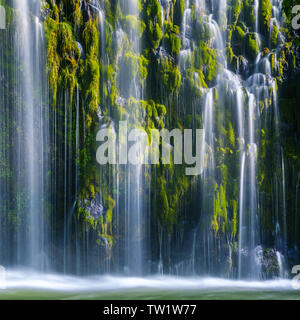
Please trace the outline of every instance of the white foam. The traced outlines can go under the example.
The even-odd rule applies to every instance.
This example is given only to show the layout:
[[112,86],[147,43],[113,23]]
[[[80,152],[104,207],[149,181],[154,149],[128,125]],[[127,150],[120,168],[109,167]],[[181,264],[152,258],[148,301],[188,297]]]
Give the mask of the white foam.
[[180,290],[195,290],[200,291],[215,290],[238,291],[245,290],[286,291],[295,290],[292,285],[292,281],[284,279],[264,281],[252,281],[230,280],[218,278],[188,277],[159,276],[143,277],[134,277],[112,276],[111,275],[101,276],[80,277],[55,274],[45,274],[24,270],[7,270],[5,284],[6,289],[25,289],[59,291],[63,292],[98,291],[138,289],[171,290],[177,291]]

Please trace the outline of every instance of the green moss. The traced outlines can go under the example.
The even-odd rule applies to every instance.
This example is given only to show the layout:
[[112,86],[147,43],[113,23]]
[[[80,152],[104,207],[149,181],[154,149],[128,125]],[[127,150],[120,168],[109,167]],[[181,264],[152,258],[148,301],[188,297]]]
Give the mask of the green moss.
[[231,47],[227,47],[225,50],[227,63],[229,69],[233,71],[233,72],[237,72],[236,71],[238,67],[238,58],[233,52],[233,51]]
[[233,128],[231,124],[231,122],[229,122],[228,127],[228,138],[229,144],[233,149],[235,146],[235,136]]
[[108,101],[109,106],[114,106],[116,101],[117,97],[119,94],[117,87],[117,73],[114,67],[110,64],[106,65],[102,65],[101,71],[102,73],[102,79],[105,79],[105,81],[101,81],[101,83],[103,90],[104,96]]
[[222,228],[223,229],[221,229],[223,233],[225,232],[228,221],[227,210],[227,203],[225,189],[223,185],[218,186],[215,187],[214,207],[214,211],[212,223],[213,230],[214,230],[216,234],[220,231],[220,223]]
[[205,77],[201,70],[196,70],[192,68],[188,69],[187,68],[185,75],[185,81],[186,89],[190,91],[193,96],[195,95],[201,97],[202,93],[201,92],[201,88],[206,88],[208,87],[205,81]]
[[283,50],[281,50],[278,62],[279,62],[279,71],[278,80],[281,81],[285,71],[286,70],[288,69],[289,65],[288,57],[290,52],[290,49],[288,44],[285,44],[285,46]]
[[243,46],[244,42],[245,34],[244,30],[239,26],[236,26],[234,30],[233,31],[231,39],[231,45],[235,54],[238,55],[244,54],[243,53]]
[[146,27],[146,25],[144,21],[140,20],[137,16],[133,15],[126,15],[124,21],[124,28],[127,33],[130,34],[132,30],[136,30],[138,34],[139,37],[141,37]]
[[247,57],[253,60],[257,57],[258,54],[260,49],[259,46],[259,41],[258,36],[254,33],[248,33],[246,36],[246,51]]
[[231,227],[231,232],[233,236],[236,236],[237,232],[238,221],[237,214],[237,202],[236,200],[232,200],[231,202],[231,206],[233,214],[233,217]]
[[195,26],[193,29],[193,38],[196,42],[198,46],[199,44],[200,46],[201,42],[208,42],[212,40],[213,36],[213,32],[212,30],[207,23],[206,24],[202,16],[201,15],[195,17]]
[[231,47],[227,47],[225,50],[226,54],[226,56],[228,64],[231,64],[233,57],[234,56],[233,51]]
[[179,26],[181,25],[185,8],[185,0],[177,0],[175,1],[174,14],[174,23],[178,25]]
[[166,107],[164,105],[158,104],[156,107],[158,116],[161,117],[165,116],[166,114]]
[[157,190],[158,194],[157,198],[157,209],[158,213],[162,220],[163,224],[169,227],[170,228],[172,228],[172,223],[170,223],[169,218],[169,204],[166,191],[166,182],[161,176],[157,181]]
[[274,53],[271,53],[271,64],[272,74],[274,75],[276,70],[276,66],[275,55]]
[[14,9],[8,4],[6,2],[8,1],[1,0],[0,3],[0,4],[5,10],[5,18],[6,30],[10,30],[10,29],[13,25],[14,21],[14,17],[16,13]]
[[100,82],[100,69],[98,57],[99,53],[99,33],[98,29],[94,20],[90,19],[85,25],[83,32],[84,45],[86,52],[86,56],[85,63],[84,67],[81,72],[81,75],[84,80],[85,98],[89,101],[90,109],[91,113],[96,113],[100,102],[99,88]]
[[180,53],[181,45],[181,41],[179,35],[179,28],[175,25],[169,22],[165,22],[165,29],[166,29],[164,37],[164,43],[167,49],[170,53],[171,55],[176,56]]
[[220,66],[217,60],[216,52],[212,49],[208,47],[207,43],[202,43],[195,53],[195,68],[201,70],[205,77],[205,83],[209,85],[215,80],[219,72],[220,68]]
[[105,1],[104,10],[105,8],[105,16],[110,25],[114,26],[116,25],[119,12],[120,9],[116,1],[107,0],[103,0]]
[[64,10],[63,11],[64,14],[67,21],[68,20],[76,29],[79,25],[80,19],[82,18],[82,14],[80,8],[80,0],[61,0],[62,4],[56,1],[56,2],[58,6],[63,5]]
[[96,20],[90,19],[85,23],[85,26],[83,30],[82,35],[84,47],[84,51],[88,53],[90,55],[96,56],[98,55],[99,47],[99,33],[98,28],[96,24]]
[[141,83],[141,85],[146,78],[148,73],[147,68],[149,61],[142,55],[138,55],[131,52],[127,52],[124,57],[124,59],[125,71],[129,78],[131,79],[135,79]]
[[179,90],[181,86],[181,74],[179,70],[179,67],[173,64],[172,60],[165,58],[164,57],[161,61],[161,68],[160,75],[165,86],[169,91],[170,92],[175,92]]
[[103,202],[105,210],[105,218],[106,224],[107,224],[111,225],[112,221],[113,214],[113,210],[115,206],[115,201],[109,194],[105,194],[103,198]]
[[159,45],[163,35],[162,32],[162,27],[164,22],[162,21],[161,14],[161,8],[160,4],[158,0],[152,0],[143,5],[143,19],[146,23],[146,33],[147,47],[152,49],[150,50],[155,50],[158,46]]
[[243,19],[246,25],[249,26],[253,27],[255,24],[255,15],[254,11],[253,0],[244,0],[243,3],[243,8],[242,13]]
[[243,29],[239,26],[236,26],[236,29],[235,29],[237,33],[237,39],[240,41],[242,41],[245,35],[245,33]]
[[50,84],[53,94],[53,99],[55,104],[58,84],[66,88],[69,88],[72,96],[77,81],[76,74],[78,70],[79,66],[80,51],[74,38],[72,28],[68,23],[57,21],[48,16],[45,22],[46,35],[48,44],[47,51],[47,70]]
[[261,20],[260,20],[263,26],[261,29],[264,30],[269,30],[270,25],[270,21],[272,17],[272,8],[271,1],[269,0],[261,0],[260,3],[260,16]]
[[54,100],[54,105],[56,101],[56,100],[58,80],[59,75],[60,63],[61,59],[58,54],[57,51],[58,42],[57,35],[57,21],[54,20],[49,17],[48,16],[45,25],[46,35],[48,44],[47,49],[47,71],[49,79],[51,89],[52,89]]
[[278,39],[279,30],[278,29],[276,25],[274,25],[272,29],[271,40],[272,47],[275,48],[277,47]]
[[241,12],[243,7],[243,2],[240,0],[236,0],[234,1],[233,12],[233,24],[236,25],[236,23],[237,23]]
[[[175,226],[179,227],[178,226],[179,220],[179,214],[183,207],[183,203],[184,199],[187,199],[188,195],[187,193],[189,189],[189,180],[185,173],[184,168],[181,166],[175,168],[172,164],[170,165],[162,166],[159,172],[159,176],[156,180],[156,184],[155,188],[157,191],[157,199],[156,203],[157,209],[157,213],[162,224],[170,234]],[[164,176],[168,176],[172,178],[167,181]]]

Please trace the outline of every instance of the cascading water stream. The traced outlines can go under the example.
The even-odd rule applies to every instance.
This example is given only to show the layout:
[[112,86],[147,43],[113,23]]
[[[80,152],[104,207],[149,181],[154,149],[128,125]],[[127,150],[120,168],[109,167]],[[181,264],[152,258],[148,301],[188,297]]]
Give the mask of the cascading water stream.
[[257,33],[258,33],[259,25],[259,0],[254,0],[254,11],[255,21],[255,25],[254,32]]
[[[203,172],[201,177],[204,182],[206,192],[205,193],[202,198],[202,206],[209,212],[213,212],[212,195],[214,187],[213,183],[215,175],[215,167],[214,144],[214,111],[213,90],[215,89],[210,89],[206,95],[203,118],[204,120],[204,125],[203,125],[205,141],[202,152],[205,158],[205,168]],[[203,256],[205,263],[203,267],[208,273],[212,271],[213,263],[211,259],[210,254],[212,247],[212,239],[211,235],[209,231],[210,228],[209,223],[211,223],[205,219],[203,221],[204,225],[204,229],[199,229],[204,234],[202,239],[204,248]]]
[[182,31],[183,47],[188,48],[186,47],[190,47],[190,42],[189,37],[191,36],[190,31],[191,17],[192,11],[190,7],[190,2],[191,1],[187,0],[185,2],[185,9],[183,15],[182,27]]
[[[47,93],[46,86],[44,51],[45,45],[42,26],[37,17],[40,11],[38,1],[31,7],[26,1],[14,0],[14,6],[17,11],[17,23],[15,47],[15,53],[17,61],[22,67],[22,71],[17,72],[18,84],[17,89],[23,101],[16,102],[16,119],[23,133],[17,136],[17,143],[18,149],[15,150],[17,162],[15,167],[20,170],[16,178],[18,185],[18,194],[27,193],[28,198],[27,207],[23,212],[26,223],[26,228],[25,233],[19,232],[17,248],[19,264],[25,263],[34,268],[45,269],[46,265],[46,260],[45,243],[47,240],[47,235],[45,229],[45,224],[46,214],[45,207],[47,184],[46,174],[49,169],[48,157],[45,148],[47,146],[49,135],[48,130],[47,101],[45,98]],[[24,241],[23,235],[28,239]],[[36,88],[40,88],[37,94]]]
[[283,247],[282,249],[284,253],[286,253],[287,245],[287,225],[286,206],[286,191],[285,174],[285,170],[284,155],[282,147],[281,148],[281,160],[282,178],[282,210],[283,228],[283,237],[282,235],[283,241]]
[[[144,257],[145,255],[144,238],[146,230],[146,215],[147,209],[143,200],[143,192],[145,192],[145,179],[144,177],[146,172],[141,160],[143,155],[139,153],[138,158],[140,161],[135,164],[128,163],[124,166],[117,169],[117,180],[118,181],[120,172],[125,178],[125,203],[124,201],[125,214],[124,225],[118,225],[126,230],[126,234],[124,244],[124,269],[125,273],[132,275],[141,275],[144,273],[145,263]],[[121,93],[128,98],[132,98],[140,101],[143,97],[142,89],[137,79],[128,79],[126,75],[121,81],[121,88],[129,84],[129,88],[121,90]],[[138,25],[131,27],[127,35],[131,45],[132,54],[139,58],[141,48]],[[138,0],[121,1],[127,15],[134,16],[139,16]],[[136,121],[139,120],[139,115],[137,120],[130,116],[128,123],[128,131],[137,125]],[[130,141],[127,146],[130,147]],[[119,202],[118,206],[122,205]]]
[[250,278],[255,279],[259,278],[260,274],[260,263],[258,253],[258,246],[260,242],[258,231],[259,230],[258,217],[257,184],[256,176],[257,156],[257,146],[255,137],[254,133],[256,129],[254,120],[256,115],[258,114],[256,111],[256,105],[254,97],[251,93],[249,96],[249,147],[248,151],[249,163],[249,187],[250,195],[249,193],[250,216],[250,240],[249,238],[250,248],[249,246],[251,260],[250,261],[251,265],[250,270]]

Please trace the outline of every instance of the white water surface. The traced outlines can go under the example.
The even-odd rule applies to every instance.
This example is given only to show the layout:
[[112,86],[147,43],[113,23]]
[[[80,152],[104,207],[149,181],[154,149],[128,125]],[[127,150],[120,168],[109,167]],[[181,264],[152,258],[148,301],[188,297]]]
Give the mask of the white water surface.
[[202,277],[182,277],[166,276],[134,277],[112,276],[111,275],[82,277],[55,274],[44,274],[26,270],[7,270],[4,281],[4,289],[15,289],[46,290],[49,291],[74,292],[91,292],[100,291],[143,289],[176,291],[187,290],[195,290],[199,291],[215,290],[238,291],[242,290],[249,291],[255,290],[272,291],[298,291],[293,286],[293,280],[283,279],[263,281],[253,281],[231,280],[218,278]]

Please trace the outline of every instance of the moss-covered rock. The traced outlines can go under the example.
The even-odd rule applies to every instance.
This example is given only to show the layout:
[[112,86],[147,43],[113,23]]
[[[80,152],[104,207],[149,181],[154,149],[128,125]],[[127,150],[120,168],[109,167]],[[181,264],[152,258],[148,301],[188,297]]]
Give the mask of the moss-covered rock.
[[158,46],[163,36],[162,32],[162,28],[164,23],[164,21],[162,21],[161,13],[161,9],[162,9],[159,1],[157,0],[151,0],[144,5],[142,14],[143,18],[143,21],[147,22],[146,23],[146,33],[147,47],[152,49],[150,50],[155,50]]
[[252,60],[255,60],[260,50],[260,44],[259,39],[257,34],[253,33],[248,33],[247,35],[246,33],[245,44],[245,51],[248,58]]
[[271,38],[271,44],[273,48],[276,48],[278,43],[278,39],[279,31],[277,26],[275,24],[272,29]]
[[216,51],[210,48],[209,47],[206,43],[202,43],[200,47],[196,50],[195,55],[195,68],[201,70],[205,77],[205,82],[209,85],[213,84],[216,79],[216,78],[221,67],[219,63],[218,63]]
[[165,22],[165,27],[164,44],[169,52],[169,53],[175,57],[179,54],[181,47],[181,41],[179,35],[179,28],[175,25],[169,22]]
[[245,33],[243,29],[241,27],[237,26],[236,26],[232,34],[231,45],[236,55],[239,55],[243,53],[243,48]]

